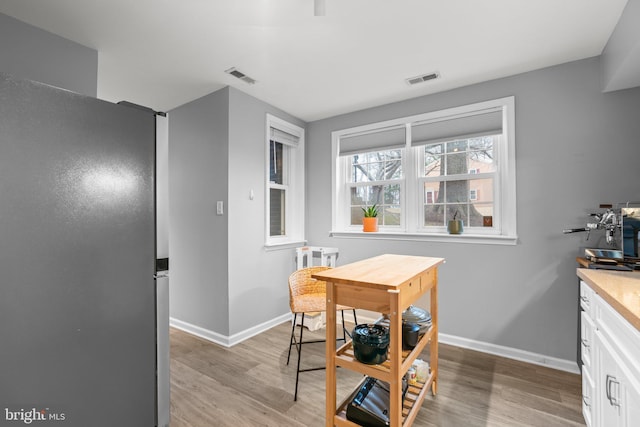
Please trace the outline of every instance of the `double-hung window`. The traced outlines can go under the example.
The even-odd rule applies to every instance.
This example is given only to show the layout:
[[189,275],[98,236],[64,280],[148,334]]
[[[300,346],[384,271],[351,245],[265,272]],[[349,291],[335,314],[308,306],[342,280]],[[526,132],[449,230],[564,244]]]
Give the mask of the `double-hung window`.
[[270,246],[286,244],[297,244],[304,241],[304,130],[299,127],[271,115],[267,115],[267,146],[266,153],[267,157],[266,196],[266,246]]
[[[459,241],[473,241],[485,243],[516,243],[515,184],[514,99],[510,97],[337,131],[332,134],[334,159],[333,192],[333,236],[357,236],[362,228],[362,209],[375,204],[378,208],[380,232],[376,236],[380,238],[405,238],[424,240],[445,240],[453,238]],[[462,235],[451,236],[447,234],[447,223],[454,218],[464,220],[464,231]]]

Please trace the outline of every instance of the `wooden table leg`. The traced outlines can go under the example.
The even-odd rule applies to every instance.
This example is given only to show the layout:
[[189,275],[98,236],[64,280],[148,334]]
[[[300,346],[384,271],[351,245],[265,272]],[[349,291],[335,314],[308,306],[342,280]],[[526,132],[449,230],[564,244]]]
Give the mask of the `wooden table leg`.
[[399,292],[398,290],[389,291],[390,297],[390,353],[391,378],[390,391],[390,427],[400,427],[402,424],[402,378],[401,374],[402,360],[402,308],[400,307]]
[[327,299],[326,310],[326,427],[334,427],[334,419],[336,412],[336,385],[337,387],[335,358],[336,352],[336,317],[335,288],[335,284],[327,281],[326,288]]
[[430,364],[431,370],[434,374],[434,378],[432,384],[432,394],[435,396],[437,392],[438,372],[438,307],[437,300],[438,296],[437,287],[437,270],[436,272],[436,281],[430,292],[430,308],[432,320],[432,324],[435,329],[430,342],[430,351],[431,357]]

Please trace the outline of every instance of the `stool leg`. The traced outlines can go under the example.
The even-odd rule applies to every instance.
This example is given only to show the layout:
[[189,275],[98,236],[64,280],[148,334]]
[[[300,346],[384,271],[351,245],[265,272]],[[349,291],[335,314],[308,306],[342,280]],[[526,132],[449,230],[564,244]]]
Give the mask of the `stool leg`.
[[358,324],[356,315],[356,311],[357,310],[353,309],[354,323],[357,325]]
[[294,313],[293,324],[291,332],[290,340],[290,344],[288,353],[287,362],[287,366],[289,363],[291,351],[291,347],[293,346],[294,338],[294,334],[296,323],[297,317],[297,313]]
[[294,401],[297,401],[298,382],[300,370],[301,353],[302,347],[302,342],[304,325],[304,321],[305,313],[303,312],[302,314],[302,318],[300,328],[300,340],[298,345],[296,346],[298,351],[298,358],[297,365],[296,380],[294,397]]
[[344,310],[341,310],[342,325],[343,335],[343,340],[346,344],[346,331],[344,317]]

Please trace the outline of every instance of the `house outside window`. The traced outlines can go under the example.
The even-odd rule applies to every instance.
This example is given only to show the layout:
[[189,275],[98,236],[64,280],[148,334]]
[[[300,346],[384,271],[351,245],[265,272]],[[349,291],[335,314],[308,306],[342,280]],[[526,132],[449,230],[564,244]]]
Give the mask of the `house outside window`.
[[266,130],[266,202],[266,234],[265,243],[266,247],[281,245],[304,243],[304,129],[268,114]]
[[[516,244],[515,182],[514,100],[511,97],[332,132],[334,162],[333,187],[332,236],[357,237],[361,232],[362,208],[376,204],[379,209],[379,232],[374,236],[366,232],[367,237],[421,240],[445,240],[454,238],[458,241]],[[464,235],[448,236],[446,224],[455,216],[465,222]]]
[[[424,171],[419,180],[424,186],[427,192],[433,192],[436,187],[439,197],[431,201],[427,200],[424,206],[424,218],[423,227],[430,229],[446,226],[447,222],[455,217],[463,220],[466,227],[484,227],[483,217],[494,216],[494,200],[495,176],[497,169],[494,159],[494,148],[495,142],[500,136],[496,134],[424,145],[423,152],[419,153],[424,160]],[[484,199],[478,199],[479,188],[484,188]]]

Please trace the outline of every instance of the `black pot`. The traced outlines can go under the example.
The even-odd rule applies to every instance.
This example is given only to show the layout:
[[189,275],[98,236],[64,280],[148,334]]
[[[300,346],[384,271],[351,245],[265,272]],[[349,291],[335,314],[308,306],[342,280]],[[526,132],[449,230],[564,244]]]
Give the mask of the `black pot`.
[[362,363],[369,364],[379,364],[384,362],[387,358],[387,353],[390,337],[388,328],[381,325],[373,324],[360,324],[355,327],[352,334],[354,353],[356,359]]
[[414,306],[409,306],[402,314],[403,322],[417,323],[420,327],[420,333],[424,333],[431,327],[432,323],[432,319],[431,314],[427,311],[421,308]]
[[403,322],[402,328],[403,332],[402,334],[403,346],[406,349],[413,349],[417,345],[419,338],[420,329],[421,329],[420,325],[416,323],[407,322]]

